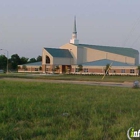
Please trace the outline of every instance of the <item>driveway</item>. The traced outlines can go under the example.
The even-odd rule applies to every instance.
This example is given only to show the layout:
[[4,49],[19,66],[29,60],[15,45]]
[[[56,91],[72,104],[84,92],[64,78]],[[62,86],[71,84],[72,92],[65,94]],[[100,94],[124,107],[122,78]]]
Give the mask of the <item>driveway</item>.
[[74,81],[68,80],[70,81],[66,80],[53,80],[39,79],[33,79],[19,78],[3,78],[0,80],[14,81],[18,81],[33,82],[39,82],[54,83],[65,83],[76,84],[91,85],[106,86],[110,86],[123,87],[127,87],[131,88],[133,87],[133,83],[131,82],[118,83],[116,82],[101,82],[87,81]]

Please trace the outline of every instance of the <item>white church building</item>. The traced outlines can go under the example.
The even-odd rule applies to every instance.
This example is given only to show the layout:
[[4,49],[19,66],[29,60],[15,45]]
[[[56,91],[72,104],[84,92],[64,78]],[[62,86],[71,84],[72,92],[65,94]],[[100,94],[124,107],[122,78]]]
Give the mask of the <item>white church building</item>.
[[[79,40],[77,38],[76,21],[76,17],[74,20],[74,27],[72,35],[72,38],[69,43],[66,44],[57,48],[43,48],[42,55],[42,62],[38,63],[27,64],[27,70],[25,71],[32,72],[39,71],[45,73],[50,73],[55,70],[55,72],[59,73],[63,73],[67,72],[72,73],[79,73],[78,70],[78,66],[81,65],[83,69],[80,73],[87,74],[104,74],[105,72],[106,65],[110,65],[109,75],[110,74],[133,75],[137,75],[138,73],[137,67],[139,64],[139,51],[131,48],[116,47],[108,46],[93,45],[85,44],[80,44]],[[20,72],[24,71],[20,67],[19,72]],[[41,67],[40,71],[39,67]]]

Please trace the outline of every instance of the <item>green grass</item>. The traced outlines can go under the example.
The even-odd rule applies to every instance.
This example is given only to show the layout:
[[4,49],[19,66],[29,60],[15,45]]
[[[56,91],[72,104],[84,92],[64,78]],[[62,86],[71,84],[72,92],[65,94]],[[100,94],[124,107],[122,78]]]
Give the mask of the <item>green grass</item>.
[[102,80],[103,75],[71,75],[67,74],[66,76],[66,74],[62,75],[63,74],[58,75],[60,74],[50,75],[43,75],[35,74],[37,75],[32,74],[20,73],[11,73],[7,74],[0,74],[0,78],[22,78],[35,79],[39,79],[54,80],[67,80],[78,81],[76,80],[81,81],[98,81],[103,82],[101,81],[106,82],[131,82],[138,81],[136,80],[140,81],[140,76],[104,76],[106,77]]
[[113,87],[106,87],[94,86],[80,85],[60,84],[37,82],[22,82],[8,81],[0,80],[0,139],[7,140],[71,140],[123,140],[127,139],[126,133],[129,128],[133,126],[136,130],[140,129],[140,118],[139,120],[140,112],[140,106],[139,102],[140,96],[140,89],[125,88]]

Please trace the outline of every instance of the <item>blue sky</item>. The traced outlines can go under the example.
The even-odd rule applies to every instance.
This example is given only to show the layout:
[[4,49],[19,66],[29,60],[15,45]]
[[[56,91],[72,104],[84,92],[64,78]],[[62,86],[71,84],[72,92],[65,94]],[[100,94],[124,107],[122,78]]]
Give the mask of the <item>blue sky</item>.
[[[140,51],[140,9],[139,11],[140,4],[140,0],[85,0],[72,0],[68,1],[64,0],[28,0],[1,0],[0,3],[0,48],[7,49],[10,55],[17,53],[21,56],[30,57],[37,57],[38,55],[42,55],[42,47],[55,47],[57,48],[69,42],[72,33],[73,27],[73,19],[76,14],[77,20],[77,24],[78,38],[81,44],[82,43],[100,45],[105,45],[123,47],[131,47]],[[0,54],[4,54],[6,52],[1,51]]]

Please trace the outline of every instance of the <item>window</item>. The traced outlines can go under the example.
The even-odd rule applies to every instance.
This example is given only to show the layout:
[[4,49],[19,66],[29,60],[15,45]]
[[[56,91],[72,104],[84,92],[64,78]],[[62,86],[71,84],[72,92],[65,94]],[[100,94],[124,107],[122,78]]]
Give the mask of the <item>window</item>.
[[75,72],[79,72],[79,69],[77,68],[75,68]]
[[35,71],[38,71],[38,68],[35,68]]
[[125,69],[121,69],[121,73],[125,73]]
[[135,70],[134,69],[130,69],[130,73],[135,73]]
[[86,68],[84,68],[84,72],[88,72],[88,69]]
[[50,63],[50,59],[47,55],[46,58],[46,63]]
[[71,69],[71,67],[69,66],[67,66],[67,70],[70,71]]

